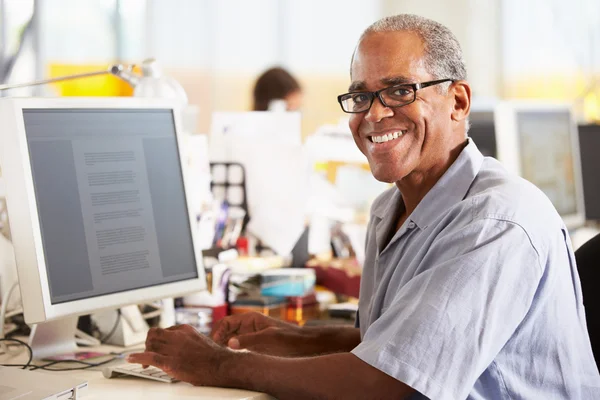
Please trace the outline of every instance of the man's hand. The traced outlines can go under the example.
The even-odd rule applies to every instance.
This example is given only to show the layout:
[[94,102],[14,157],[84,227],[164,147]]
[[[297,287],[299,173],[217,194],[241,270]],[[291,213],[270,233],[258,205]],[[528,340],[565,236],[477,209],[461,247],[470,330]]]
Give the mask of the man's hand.
[[290,357],[312,356],[350,351],[360,343],[360,333],[358,328],[333,326],[327,327],[301,327],[268,317],[258,313],[247,313],[224,318],[213,327],[212,337],[217,344],[226,345],[232,349],[247,349],[254,352],[275,356]]
[[199,386],[226,386],[226,375],[219,369],[232,354],[230,350],[217,345],[208,338],[200,334],[192,327],[188,325],[180,325],[165,329],[151,328],[148,333],[145,352],[132,354],[127,357],[128,362],[141,364],[145,366],[151,365],[159,368],[174,378]]
[[[350,353],[341,353],[315,357],[289,358],[274,357],[253,352],[235,352],[217,344],[200,334],[188,324],[165,329],[155,328],[150,329],[146,342],[146,350],[142,353],[131,354],[126,358],[129,362],[158,367],[174,378],[199,386],[229,387],[252,390],[267,393],[281,399],[314,398],[333,398],[356,399],[374,398],[379,399],[405,398],[415,392],[411,388],[383,372],[378,370]],[[255,335],[270,329],[279,329],[273,326],[260,330],[255,329],[246,335]]]
[[211,335],[214,341],[219,344],[228,346],[233,349],[246,349],[265,354],[281,356],[290,356],[295,355],[294,350],[302,339],[309,336],[300,327],[278,320],[271,318],[259,313],[251,312],[227,317],[218,322],[214,327]]

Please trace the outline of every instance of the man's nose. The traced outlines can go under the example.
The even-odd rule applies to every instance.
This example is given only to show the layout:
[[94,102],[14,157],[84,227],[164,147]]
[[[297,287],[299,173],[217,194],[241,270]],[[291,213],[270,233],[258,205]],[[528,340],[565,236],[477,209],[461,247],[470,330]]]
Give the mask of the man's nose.
[[393,110],[390,108],[383,105],[380,98],[376,96],[370,108],[365,116],[365,119],[370,122],[380,122],[382,119],[393,116]]

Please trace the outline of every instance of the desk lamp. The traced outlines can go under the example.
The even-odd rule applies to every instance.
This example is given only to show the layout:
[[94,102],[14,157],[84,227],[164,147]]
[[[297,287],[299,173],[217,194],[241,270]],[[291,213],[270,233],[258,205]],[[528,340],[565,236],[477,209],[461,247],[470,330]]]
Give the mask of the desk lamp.
[[136,97],[174,99],[180,101],[184,106],[188,101],[187,96],[181,85],[174,78],[162,75],[162,71],[157,61],[151,58],[143,61],[141,65],[141,76],[133,71],[134,65],[127,65],[118,64],[110,66],[104,70],[70,75],[24,83],[5,85],[0,85],[0,91],[35,86],[52,83],[72,80],[110,74],[115,76],[127,82],[134,90],[133,96]]

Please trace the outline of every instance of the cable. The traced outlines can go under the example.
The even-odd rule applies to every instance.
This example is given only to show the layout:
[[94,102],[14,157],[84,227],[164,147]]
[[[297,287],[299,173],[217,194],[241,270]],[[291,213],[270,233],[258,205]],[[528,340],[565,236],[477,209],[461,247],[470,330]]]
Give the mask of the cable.
[[117,317],[114,325],[110,332],[103,337],[99,339],[99,340],[101,344],[103,343],[111,337],[116,331],[120,321],[121,317],[121,313],[120,309],[117,309]]
[[[50,362],[46,364],[42,365],[22,364],[0,364],[0,366],[15,367],[20,367],[25,370],[28,366],[30,371],[34,371],[38,369],[46,371],[56,372],[67,371],[81,370],[88,369],[100,366],[111,362],[122,357],[117,356],[104,361],[97,363],[88,363],[83,361],[77,360],[63,360]],[[84,364],[84,367],[68,368],[47,368],[61,363],[77,363]]]
[[[27,363],[23,364],[0,364],[0,366],[15,367],[19,367],[23,369],[28,369],[32,371],[38,369],[49,371],[54,371],[58,372],[63,371],[69,371],[87,369],[100,366],[111,362],[122,357],[122,356],[118,354],[107,360],[96,363],[91,363],[79,360],[61,360],[53,361],[43,365],[32,365],[33,355],[31,347],[26,343],[20,340],[11,338],[7,338],[3,339],[0,339],[0,341],[6,341],[15,342],[26,347],[29,352],[29,357]],[[83,367],[69,368],[47,368],[60,363],[72,363],[83,364]]]
[[3,366],[9,366],[22,367],[22,369],[26,369],[30,366],[33,359],[33,353],[31,347],[26,343],[18,339],[10,338],[0,338],[0,343],[2,343],[6,348],[6,352],[9,353],[8,346],[4,345],[4,342],[15,342],[21,345],[26,347],[29,352],[29,358],[26,364],[0,364]]
[[2,299],[2,303],[0,307],[0,349],[6,353],[10,353],[7,347],[1,339],[5,339],[5,332],[4,334],[5,326],[5,321],[7,313],[7,309],[10,298],[13,291],[18,287],[18,283],[15,282],[8,290],[6,294]]
[[[79,360],[65,360],[53,361],[43,365],[33,365],[30,369],[31,371],[39,369],[46,371],[51,371],[55,372],[68,371],[81,370],[88,369],[96,367],[107,364],[117,359],[122,358],[119,356],[116,356],[104,361],[96,363],[91,363]],[[47,368],[58,364],[62,363],[71,363],[84,364],[84,367],[66,368]]]

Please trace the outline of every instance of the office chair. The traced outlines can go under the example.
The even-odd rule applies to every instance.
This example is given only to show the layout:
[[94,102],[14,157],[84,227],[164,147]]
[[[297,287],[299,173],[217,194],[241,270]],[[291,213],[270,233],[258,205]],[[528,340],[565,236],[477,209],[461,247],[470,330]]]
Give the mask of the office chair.
[[598,234],[580,247],[575,253],[578,271],[581,283],[583,299],[586,315],[587,327],[596,364],[600,367],[600,292],[597,287],[600,282],[600,234]]

